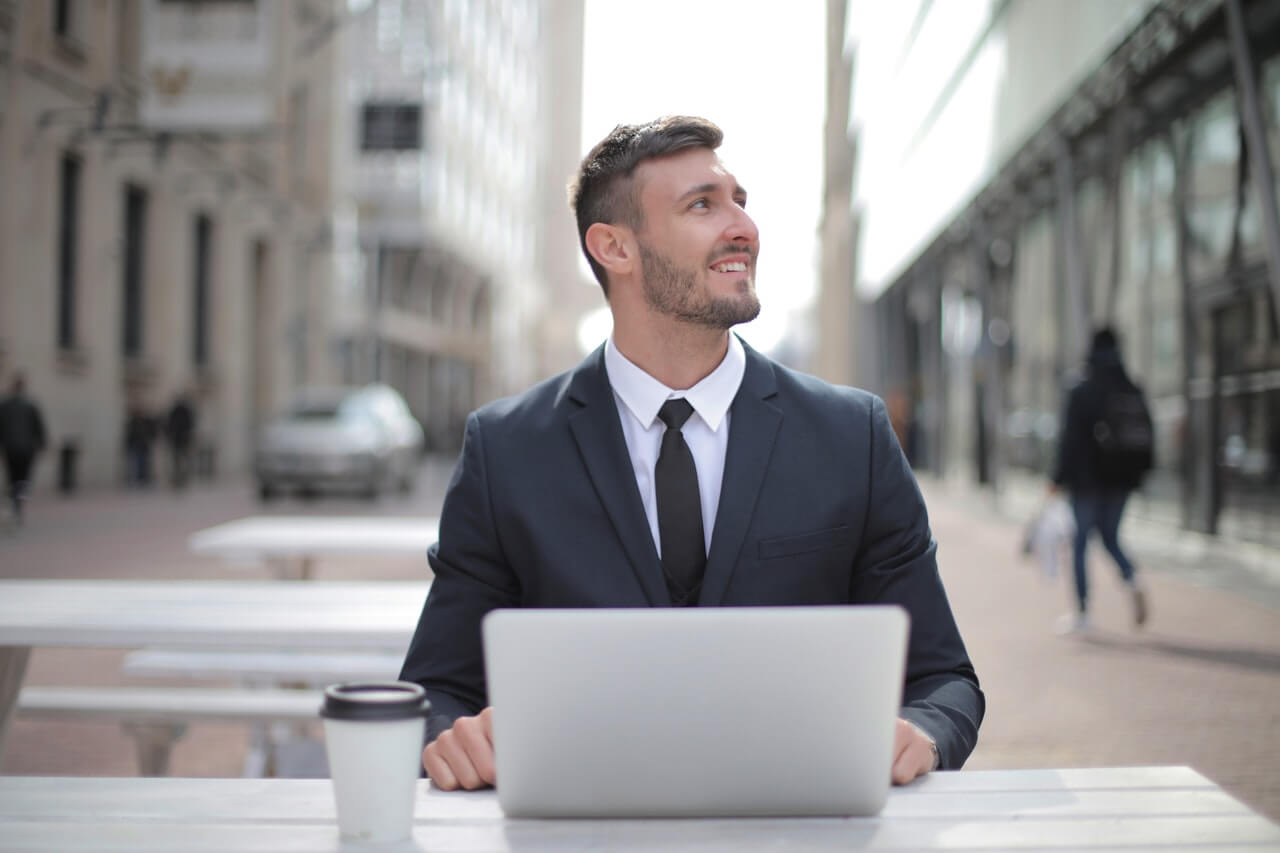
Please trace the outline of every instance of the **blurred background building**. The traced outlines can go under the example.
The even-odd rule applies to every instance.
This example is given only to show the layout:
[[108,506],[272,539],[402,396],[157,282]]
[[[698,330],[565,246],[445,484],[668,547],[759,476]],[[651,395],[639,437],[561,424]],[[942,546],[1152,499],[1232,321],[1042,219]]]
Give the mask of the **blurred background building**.
[[550,288],[565,268],[574,271],[576,248],[564,188],[577,163],[580,117],[582,2],[545,4],[532,0],[493,2],[382,0],[368,4],[349,29],[348,126],[354,164],[347,219],[353,223],[359,263],[346,274],[340,341],[343,377],[347,382],[381,380],[401,389],[427,432],[429,448],[456,447],[466,414],[481,402],[516,391],[571,363],[536,332],[555,301]]
[[436,449],[457,446],[464,416],[473,406],[569,365],[576,358],[571,335],[559,338],[547,306],[564,312],[585,299],[557,301],[559,286],[584,295],[564,187],[579,157],[582,0],[546,4],[531,0],[221,0],[0,0],[0,378],[21,371],[45,413],[54,454],[37,468],[40,486],[118,483],[123,473],[122,431],[129,406],[161,416],[181,391],[193,392],[205,470],[246,471],[257,429],[301,386],[382,380],[402,391]]
[[982,0],[893,4],[893,8],[849,0],[845,51],[828,62],[854,57],[851,128],[858,144],[853,208],[858,221],[856,287],[862,301],[875,303],[878,391],[901,402],[901,432],[916,467],[1004,492],[1041,491],[1053,461],[1062,396],[1077,375],[1092,327],[1109,323],[1119,331],[1130,371],[1150,395],[1158,436],[1158,467],[1135,503],[1136,513],[1193,530],[1280,545],[1280,232],[1276,203],[1280,132],[1280,4],[1263,0]]

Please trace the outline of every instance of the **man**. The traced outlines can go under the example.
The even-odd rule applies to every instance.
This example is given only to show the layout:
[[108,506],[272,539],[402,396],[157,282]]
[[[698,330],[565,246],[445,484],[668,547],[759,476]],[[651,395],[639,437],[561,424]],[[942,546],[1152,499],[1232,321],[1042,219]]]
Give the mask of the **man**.
[[870,602],[902,604],[912,616],[904,705],[895,735],[894,782],[904,783],[936,766],[958,768],[973,748],[985,703],[940,584],[925,507],[880,400],[865,392],[832,386],[772,363],[728,332],[760,311],[753,283],[760,237],[745,209],[746,192],[715,154],[722,132],[703,118],[669,117],[645,125],[616,127],[584,160],[571,194],[582,246],[614,314],[612,337],[576,369],[472,414],[442,513],[439,542],[428,553],[436,576],[400,677],[426,686],[433,708],[423,766],[439,788],[473,788],[496,782],[479,621],[492,608],[838,604]]
[[172,482],[175,489],[184,487],[191,472],[193,448],[196,425],[196,414],[189,394],[184,391],[178,395],[169,411],[166,422],[166,433],[171,445],[172,457]]
[[148,415],[141,402],[135,401],[128,406],[124,429],[124,445],[126,461],[126,482],[128,486],[146,487],[151,484],[151,465],[152,447],[156,434],[156,423],[154,418]]
[[1126,373],[1120,353],[1118,336],[1106,326],[1094,332],[1087,361],[1085,378],[1068,392],[1051,494],[1062,488],[1069,492],[1075,520],[1073,563],[1077,610],[1060,619],[1058,633],[1086,632],[1089,627],[1086,551],[1091,532],[1096,529],[1129,590],[1135,627],[1143,627],[1148,617],[1147,595],[1137,581],[1135,566],[1118,542],[1118,530],[1128,498],[1153,465],[1154,430],[1144,395]]
[[9,396],[0,401],[0,450],[4,455],[8,484],[8,493],[14,525],[22,525],[23,505],[28,491],[32,468],[36,457],[46,447],[46,431],[40,411],[25,393],[25,378],[20,374],[14,378]]

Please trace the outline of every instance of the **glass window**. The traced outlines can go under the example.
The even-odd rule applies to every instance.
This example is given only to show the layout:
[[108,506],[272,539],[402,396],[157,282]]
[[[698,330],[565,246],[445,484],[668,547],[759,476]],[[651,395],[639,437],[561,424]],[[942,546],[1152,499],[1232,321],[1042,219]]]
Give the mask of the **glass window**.
[[1056,446],[1056,428],[1061,391],[1057,375],[1058,313],[1056,309],[1055,244],[1056,218],[1049,212],[1043,212],[1029,222],[1018,237],[1010,297],[1013,359],[1009,380],[1009,397],[1005,427],[1006,446],[1011,464],[1041,472],[1050,470]]
[[1190,261],[1192,279],[1198,284],[1220,278],[1227,268],[1233,239],[1237,201],[1237,174],[1241,143],[1234,90],[1227,88],[1189,118],[1189,173],[1188,218],[1191,232]]
[[213,234],[213,221],[208,215],[202,213],[195,216],[194,229],[193,275],[193,332],[192,347],[193,363],[200,368],[208,365],[210,360],[210,296]]
[[143,354],[144,344],[145,265],[147,209],[148,200],[146,191],[136,185],[126,185],[124,189],[124,227],[122,285],[122,314],[123,318],[122,341],[123,355],[135,359]]
[[1093,177],[1083,182],[1077,194],[1076,212],[1084,278],[1087,314],[1092,326],[1107,321],[1108,296],[1111,274],[1110,268],[1113,237],[1110,208],[1105,183],[1101,178]]
[[60,158],[59,191],[60,208],[59,215],[57,281],[57,345],[62,348],[73,348],[77,342],[77,280],[79,205],[81,177],[81,160],[73,154],[67,152]]
[[1117,302],[1117,324],[1125,334],[1127,355],[1131,369],[1152,395],[1181,395],[1183,378],[1181,311],[1182,300],[1176,261],[1177,236],[1174,210],[1172,156],[1166,145],[1160,142],[1152,142],[1137,150],[1126,162],[1123,189],[1122,245],[1124,258]]
[[361,148],[365,151],[385,151],[418,150],[422,147],[421,132],[421,103],[365,103],[362,114]]

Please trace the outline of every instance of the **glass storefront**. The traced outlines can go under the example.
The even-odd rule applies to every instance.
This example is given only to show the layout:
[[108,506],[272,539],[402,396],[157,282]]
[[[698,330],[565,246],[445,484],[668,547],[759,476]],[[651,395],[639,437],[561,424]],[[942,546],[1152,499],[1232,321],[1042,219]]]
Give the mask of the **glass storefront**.
[[1049,475],[1054,462],[1060,401],[1058,355],[1059,347],[1058,324],[1060,286],[1056,280],[1055,235],[1056,220],[1050,211],[1045,211],[1029,221],[1018,236],[1010,294],[1010,364],[1006,378],[1004,455],[1006,463],[1038,473]]
[[[1148,393],[1156,429],[1156,466],[1134,504],[1135,512],[1194,529],[1280,547],[1280,340],[1262,202],[1253,180],[1258,166],[1247,147],[1238,95],[1225,68],[1216,91],[1194,89],[1207,78],[1179,77],[1184,106],[1161,114],[1128,112],[1136,124],[1150,120],[1125,139],[1110,135],[1118,125],[1105,116],[1093,136],[1064,146],[1042,145],[995,184],[997,199],[975,205],[882,302],[887,325],[909,326],[911,368],[898,381],[911,389],[923,451],[913,459],[939,474],[972,471],[989,483],[984,424],[999,425],[995,458],[1004,466],[1041,477],[1053,470],[1064,393],[1077,378],[1091,327],[1109,324],[1118,331],[1129,371]],[[955,305],[960,292],[982,299],[985,337],[969,365],[948,364],[957,354],[946,346],[944,323],[936,322],[938,304]],[[1263,61],[1259,81],[1272,169],[1280,193],[1280,55]],[[967,224],[998,212],[975,233],[997,233],[987,247],[992,274],[966,278],[975,253]],[[1075,170],[1070,206],[1061,203],[1061,184]],[[977,465],[955,464],[972,447]],[[1074,228],[1061,218],[1067,207],[1074,207]]]

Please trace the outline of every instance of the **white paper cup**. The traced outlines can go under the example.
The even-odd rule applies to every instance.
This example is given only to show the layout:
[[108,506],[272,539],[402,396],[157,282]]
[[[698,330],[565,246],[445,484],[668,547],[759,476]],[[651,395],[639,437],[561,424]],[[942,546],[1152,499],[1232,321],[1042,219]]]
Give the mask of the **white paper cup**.
[[385,842],[407,840],[411,835],[414,804],[429,705],[422,687],[411,682],[357,682],[328,686],[320,713],[324,723],[326,749],[334,791],[340,836],[346,841]]

